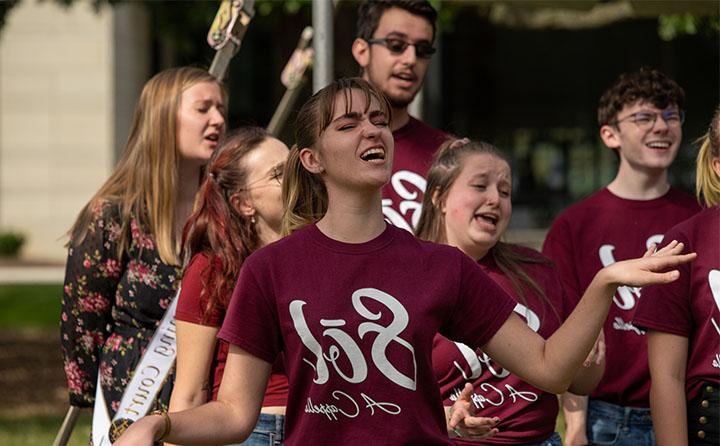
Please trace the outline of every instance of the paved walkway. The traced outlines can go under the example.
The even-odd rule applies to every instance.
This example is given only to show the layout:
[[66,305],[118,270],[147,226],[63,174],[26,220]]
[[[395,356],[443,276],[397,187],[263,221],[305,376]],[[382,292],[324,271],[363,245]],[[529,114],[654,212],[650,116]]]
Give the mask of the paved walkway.
[[64,265],[45,265],[41,266],[29,265],[15,265],[11,266],[0,266],[0,284],[17,283],[62,283],[64,278]]

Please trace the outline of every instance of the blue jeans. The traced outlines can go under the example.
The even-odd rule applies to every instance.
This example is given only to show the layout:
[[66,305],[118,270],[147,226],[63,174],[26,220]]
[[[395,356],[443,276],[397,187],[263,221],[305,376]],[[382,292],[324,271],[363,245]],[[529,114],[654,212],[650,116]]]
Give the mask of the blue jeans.
[[588,405],[587,428],[587,436],[591,445],[637,446],[655,446],[656,442],[651,418],[650,409],[625,407],[591,399]]
[[539,443],[535,443],[526,445],[527,446],[562,446],[562,441],[560,435],[556,432],[555,432],[547,439]]
[[260,413],[257,423],[251,435],[244,442],[236,446],[282,446],[284,438],[284,421],[285,417],[282,415],[276,415]]

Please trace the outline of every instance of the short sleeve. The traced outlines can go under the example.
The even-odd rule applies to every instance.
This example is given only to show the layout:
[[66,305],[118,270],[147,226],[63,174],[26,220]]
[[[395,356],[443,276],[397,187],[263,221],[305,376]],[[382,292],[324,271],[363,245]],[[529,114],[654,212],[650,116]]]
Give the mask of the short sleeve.
[[222,324],[223,318],[223,312],[217,308],[204,321],[205,308],[207,303],[204,291],[203,278],[208,270],[209,264],[206,254],[197,254],[192,259],[184,273],[181,285],[180,293],[175,316],[177,320],[197,324],[209,326],[218,327]]
[[507,295],[505,291],[483,272],[479,265],[467,256],[458,252],[460,259],[459,264],[460,277],[456,304],[449,320],[441,330],[441,334],[454,341],[461,342],[473,348],[481,348],[490,340],[511,315],[516,304],[514,300]]
[[283,343],[279,326],[279,321],[271,284],[263,280],[269,276],[268,272],[263,270],[263,264],[254,261],[254,257],[250,256],[244,264],[234,291],[221,329],[218,334],[219,338],[231,344],[236,345],[253,355],[272,364],[283,349]]
[[[693,325],[690,296],[691,274],[691,263],[686,263],[675,268],[680,272],[679,278],[667,284],[650,286],[642,289],[642,295],[633,319],[633,324],[640,327],[669,333],[686,337],[690,336]],[[667,242],[676,240],[685,244],[683,254],[691,250],[686,238],[679,232],[669,231],[663,239]]]
[[61,347],[71,406],[91,407],[94,401],[100,351],[107,337],[117,287],[124,268],[124,261],[116,255],[121,228],[119,206],[102,200],[91,209],[92,215],[85,238],[77,245],[71,240],[68,254],[61,307]]

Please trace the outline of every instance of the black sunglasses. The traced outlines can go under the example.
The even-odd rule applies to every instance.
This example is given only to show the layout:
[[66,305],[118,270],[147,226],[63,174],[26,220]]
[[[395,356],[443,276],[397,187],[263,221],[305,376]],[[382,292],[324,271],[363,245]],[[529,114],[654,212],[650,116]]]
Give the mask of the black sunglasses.
[[416,57],[424,59],[430,59],[432,55],[436,52],[436,49],[431,43],[424,41],[413,43],[404,40],[400,38],[392,37],[388,37],[384,38],[377,38],[365,40],[370,44],[380,44],[386,46],[391,53],[398,55],[404,53],[408,46],[415,46]]

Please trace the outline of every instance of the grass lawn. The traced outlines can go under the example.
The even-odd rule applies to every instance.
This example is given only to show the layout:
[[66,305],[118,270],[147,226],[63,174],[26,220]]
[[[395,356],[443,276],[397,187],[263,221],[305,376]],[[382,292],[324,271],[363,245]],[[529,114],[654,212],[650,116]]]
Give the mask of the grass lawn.
[[57,329],[59,325],[60,313],[60,305],[62,293],[62,284],[6,284],[0,286],[0,329],[7,328],[46,328]]
[[[7,446],[46,446],[51,445],[63,421],[63,415],[56,416],[32,416],[19,418],[9,417],[0,417],[0,445]],[[91,418],[90,410],[86,410],[79,418],[68,445],[73,446],[87,446],[89,441]]]

